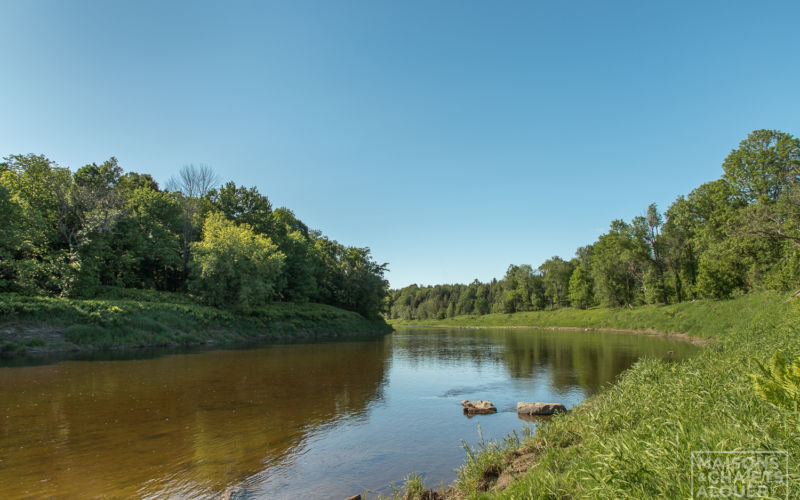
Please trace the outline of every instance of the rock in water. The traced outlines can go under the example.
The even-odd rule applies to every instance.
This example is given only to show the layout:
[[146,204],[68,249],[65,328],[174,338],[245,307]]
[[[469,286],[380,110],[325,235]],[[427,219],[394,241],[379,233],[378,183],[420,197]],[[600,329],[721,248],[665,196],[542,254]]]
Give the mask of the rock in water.
[[567,410],[563,404],[557,403],[522,402],[517,403],[517,414],[534,415],[551,415],[557,412],[566,412]]
[[474,401],[463,400],[461,404],[464,408],[464,414],[483,414],[496,413],[497,409],[490,401],[486,401],[482,400]]
[[235,498],[239,495],[243,493],[243,489],[239,487],[228,486],[224,491],[218,500],[231,500]]

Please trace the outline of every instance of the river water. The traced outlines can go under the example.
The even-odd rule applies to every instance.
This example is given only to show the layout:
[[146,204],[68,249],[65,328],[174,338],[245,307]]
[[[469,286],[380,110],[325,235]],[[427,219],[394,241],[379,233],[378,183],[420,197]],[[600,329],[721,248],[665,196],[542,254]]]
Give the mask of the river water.
[[[570,408],[601,389],[642,356],[664,358],[668,363],[691,354],[695,347],[646,336],[525,329],[449,329],[399,328],[392,334],[378,339],[165,353],[107,354],[88,359],[59,360],[35,366],[0,365],[0,498],[214,498],[228,486],[239,486],[242,499],[341,498],[364,492],[387,495],[411,472],[421,473],[429,485],[451,484],[464,458],[463,443],[476,447],[480,439],[499,439],[524,427],[542,424],[520,420],[515,411],[517,401],[561,402]],[[467,418],[458,403],[464,399],[490,399],[500,412]]]

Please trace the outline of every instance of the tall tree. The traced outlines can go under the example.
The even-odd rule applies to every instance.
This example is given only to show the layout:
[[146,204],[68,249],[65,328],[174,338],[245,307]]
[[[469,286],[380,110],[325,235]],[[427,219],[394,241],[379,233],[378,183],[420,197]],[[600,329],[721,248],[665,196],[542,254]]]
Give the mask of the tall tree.
[[788,134],[775,130],[758,129],[752,132],[728,155],[723,164],[724,174],[723,178],[732,185],[737,196],[747,203],[758,201],[762,203],[774,202],[788,185],[800,182],[800,140]]
[[586,270],[583,264],[579,263],[575,268],[571,276],[569,282],[568,296],[572,306],[581,309],[586,309],[594,304],[593,284],[590,273]]
[[751,205],[740,213],[739,226],[745,234],[789,242],[800,248],[800,140],[788,134],[775,131],[756,130],[726,159],[726,178],[737,186],[745,186],[738,188],[740,192],[757,194],[750,197]]
[[650,204],[645,217],[636,217],[633,221],[633,226],[646,242],[650,251],[649,257],[652,264],[645,274],[645,298],[648,303],[660,302],[664,304],[668,303],[668,288],[665,281],[664,272],[665,265],[663,257],[664,250],[661,238],[660,229],[663,223],[663,219],[657,208],[656,204]]
[[219,183],[219,177],[209,165],[203,164],[198,165],[190,164],[182,167],[176,176],[171,177],[168,181],[166,186],[168,191],[180,191],[186,198],[202,198],[208,195]]
[[19,223],[22,213],[22,209],[12,198],[11,190],[6,187],[2,179],[3,173],[0,169],[0,290],[12,290],[16,275],[14,268],[14,262],[23,244],[23,235],[22,228]]
[[546,299],[551,307],[556,308],[568,305],[569,281],[574,269],[573,264],[558,257],[554,256],[543,263],[538,269],[543,279]]
[[682,302],[688,293],[692,297],[697,273],[697,262],[693,239],[694,233],[693,220],[689,204],[682,195],[666,211],[666,221],[663,227],[664,251],[663,255],[664,261],[672,277],[674,291],[677,302]]
[[3,182],[21,208],[20,224],[24,235],[24,243],[14,264],[16,288],[27,293],[61,294],[68,290],[72,282],[77,264],[77,249],[81,218],[70,196],[72,177],[69,170],[58,165],[42,155],[12,155],[3,159]]
[[620,220],[616,220],[611,223],[609,232],[601,236],[594,245],[592,263],[592,274],[595,285],[595,292],[599,299],[609,306],[633,305],[639,302],[642,289],[642,284],[649,260],[649,249],[646,242],[636,231],[634,227]]
[[257,187],[246,188],[242,186],[237,187],[234,182],[229,182],[218,189],[213,189],[206,195],[211,201],[214,207],[221,212],[230,220],[240,223],[247,224],[257,233],[272,236],[272,207],[268,198],[258,192]]

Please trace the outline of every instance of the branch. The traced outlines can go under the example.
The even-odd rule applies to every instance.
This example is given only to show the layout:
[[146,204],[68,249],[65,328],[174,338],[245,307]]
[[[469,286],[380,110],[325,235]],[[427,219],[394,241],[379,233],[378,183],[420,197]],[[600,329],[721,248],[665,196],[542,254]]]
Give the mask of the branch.
[[788,303],[789,302],[793,299],[798,296],[800,296],[800,289],[796,290],[791,296],[784,301],[784,303]]

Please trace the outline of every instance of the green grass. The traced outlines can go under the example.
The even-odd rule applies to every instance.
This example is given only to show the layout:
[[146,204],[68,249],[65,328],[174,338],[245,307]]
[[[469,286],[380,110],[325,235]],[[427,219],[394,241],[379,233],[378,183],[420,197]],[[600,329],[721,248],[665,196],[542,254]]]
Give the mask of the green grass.
[[34,348],[40,350],[96,349],[186,345],[213,342],[238,342],[260,340],[282,340],[311,339],[386,332],[391,330],[383,321],[369,321],[355,313],[320,304],[277,303],[245,313],[217,309],[192,302],[182,295],[163,292],[111,289],[100,299],[75,299],[25,296],[0,293],[0,354],[17,355]]
[[436,320],[389,320],[389,324],[402,325],[477,326],[519,326],[596,328],[645,330],[650,329],[665,333],[679,332],[700,338],[718,337],[734,327],[748,321],[756,311],[771,307],[785,300],[785,296],[772,292],[763,292],[746,295],[733,300],[703,300],[667,305],[657,305],[612,309],[599,307],[585,310],[569,308],[546,311],[523,312],[511,314],[468,315]]
[[[532,325],[624,328],[687,332],[699,337],[711,337],[715,340],[691,358],[675,364],[651,359],[640,360],[614,384],[568,414],[556,416],[533,435],[519,442],[513,436],[502,443],[487,443],[479,450],[470,450],[452,493],[469,498],[631,498],[691,498],[691,452],[703,450],[722,451],[764,450],[789,452],[790,498],[800,498],[800,416],[792,408],[772,405],[760,398],[749,375],[758,372],[757,362],[766,362],[778,351],[790,360],[800,356],[800,301],[785,303],[785,296],[766,293],[750,295],[727,301],[701,301],[679,305],[618,310],[561,311],[457,318],[428,324],[467,325]],[[503,489],[493,492],[494,481],[505,472],[514,471],[514,480]],[[525,466],[520,471],[516,461],[524,459]],[[784,491],[778,491],[778,499],[787,497]]]

